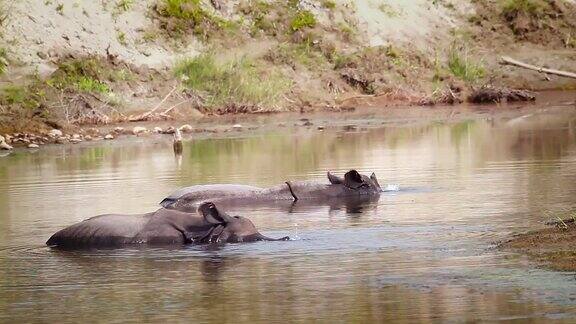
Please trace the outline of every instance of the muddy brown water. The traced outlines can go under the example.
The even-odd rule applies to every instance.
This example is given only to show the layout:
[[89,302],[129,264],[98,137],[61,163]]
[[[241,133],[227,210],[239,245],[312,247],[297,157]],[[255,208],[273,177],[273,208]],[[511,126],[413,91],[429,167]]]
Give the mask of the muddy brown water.
[[[537,267],[524,256],[495,249],[493,244],[512,233],[540,227],[546,213],[574,207],[576,200],[576,109],[566,106],[500,118],[490,117],[451,122],[386,125],[348,132],[329,127],[324,131],[287,129],[216,139],[195,139],[185,143],[182,159],[175,158],[167,136],[76,146],[52,146],[36,152],[18,151],[0,160],[0,322],[242,322],[265,321],[371,322],[395,321],[452,322],[476,320],[576,321],[576,282],[574,274],[550,271]],[[179,187],[202,183],[237,183],[266,186],[297,179],[325,179],[326,169],[341,173],[351,168],[376,173],[382,184],[399,184],[401,191],[382,195],[379,200],[356,205],[236,207],[229,211],[251,218],[263,234],[275,237],[291,235],[292,241],[165,249],[153,248],[64,252],[43,246],[49,236],[61,228],[94,215],[113,212],[138,213],[154,210],[162,198]]]

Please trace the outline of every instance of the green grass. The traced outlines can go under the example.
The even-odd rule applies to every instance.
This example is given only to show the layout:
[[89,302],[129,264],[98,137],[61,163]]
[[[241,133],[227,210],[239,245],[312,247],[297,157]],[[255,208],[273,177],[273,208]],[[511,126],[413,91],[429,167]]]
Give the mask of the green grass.
[[0,76],[4,74],[7,70],[7,68],[9,64],[7,57],[7,52],[4,48],[0,48]]
[[159,0],[159,4],[157,11],[161,17],[177,19],[178,21],[172,24],[169,31],[176,34],[176,36],[181,36],[186,34],[189,29],[193,34],[200,36],[205,40],[211,37],[216,31],[234,31],[237,27],[235,23],[216,16],[212,14],[204,8],[200,0]]
[[[7,22],[9,17],[9,13],[8,9],[4,0],[0,0],[0,27],[3,27]],[[2,33],[0,30],[0,37]]]
[[212,54],[203,54],[196,57],[183,60],[176,65],[174,71],[177,77],[181,78],[185,86],[201,93],[204,98],[206,107],[210,108],[221,107],[231,105],[264,107],[269,108],[277,103],[290,86],[290,82],[278,73],[258,67],[255,62],[245,58],[222,64],[217,63]]
[[12,85],[6,87],[1,90],[0,95],[0,104],[10,105],[14,106],[18,106],[28,110],[36,108],[39,106],[38,96],[32,92],[30,92],[28,87],[22,86],[16,86]]
[[80,76],[75,80],[73,80],[73,83],[76,88],[81,91],[92,92],[107,94],[111,92],[111,91],[107,84],[93,78],[84,76]]
[[502,6],[502,13],[507,17],[515,16],[521,13],[527,14],[529,16],[534,17],[538,17],[542,15],[549,6],[549,4],[542,0],[504,0]]
[[310,69],[320,68],[327,60],[325,56],[317,49],[308,43],[293,44],[291,43],[282,43],[268,52],[264,57],[267,60],[276,64],[283,64],[292,66],[296,64],[299,64]]
[[126,11],[130,10],[134,3],[134,0],[119,0],[116,4],[117,11],[118,10],[122,11]]
[[384,3],[383,3],[378,6],[378,9],[383,13],[390,18],[394,18],[400,16],[401,14],[399,11],[394,9],[391,5]]
[[105,94],[110,94],[111,90],[104,80],[117,81],[127,77],[125,69],[115,70],[104,68],[100,62],[94,58],[82,58],[60,63],[56,72],[53,73],[50,78],[45,81],[50,86],[60,90],[71,89],[81,91]]
[[469,82],[473,82],[479,80],[485,76],[485,70],[482,64],[473,61],[468,55],[466,49],[460,48],[454,45],[450,49],[448,55],[448,70],[456,77],[465,81]]
[[305,28],[314,28],[317,22],[315,16],[310,11],[306,10],[302,10],[297,12],[295,16],[293,18],[290,24],[290,31],[295,32]]
[[125,46],[127,45],[126,34],[124,32],[120,31],[118,31],[117,34],[117,39],[120,44]]
[[321,3],[322,7],[326,8],[327,9],[332,9],[336,8],[336,3],[332,0],[322,0]]

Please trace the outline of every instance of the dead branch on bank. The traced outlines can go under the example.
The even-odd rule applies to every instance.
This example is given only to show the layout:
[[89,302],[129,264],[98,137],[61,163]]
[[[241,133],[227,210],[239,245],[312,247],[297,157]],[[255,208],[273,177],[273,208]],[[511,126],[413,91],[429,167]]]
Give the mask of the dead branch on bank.
[[145,121],[154,119],[158,117],[157,115],[162,119],[166,117],[161,114],[155,114],[156,110],[158,110],[162,105],[173,93],[176,90],[177,86],[176,84],[171,90],[156,106],[147,112],[140,115],[132,116],[131,115],[128,119],[130,122]]
[[533,91],[524,90],[501,88],[489,86],[484,86],[480,88],[473,91],[468,98],[468,101],[472,103],[493,103],[510,102],[529,101],[533,101],[536,99],[536,95]]
[[519,61],[513,59],[509,57],[503,56],[500,63],[504,65],[511,65],[516,66],[535,71],[542,73],[551,74],[564,77],[572,78],[576,79],[576,73],[569,72],[558,70],[545,68],[536,66]]

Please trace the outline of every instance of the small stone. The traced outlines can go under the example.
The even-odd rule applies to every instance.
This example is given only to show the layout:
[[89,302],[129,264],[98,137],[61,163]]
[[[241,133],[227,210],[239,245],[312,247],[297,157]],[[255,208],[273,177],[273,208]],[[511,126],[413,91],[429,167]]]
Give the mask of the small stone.
[[347,131],[353,131],[357,129],[357,126],[352,124],[350,125],[348,125],[344,126],[344,130]]
[[39,51],[38,50],[37,55],[38,57],[45,60],[46,58],[47,60],[48,56],[46,53]]
[[74,144],[78,144],[78,143],[82,142],[82,140],[78,138],[72,138],[70,141],[70,143]]
[[114,136],[110,134],[108,134],[103,138],[106,140],[113,140],[114,138]]
[[29,143],[27,147],[30,148],[39,148],[39,145],[37,144],[31,143],[30,145]]
[[135,127],[134,127],[132,132],[135,136],[136,135],[147,132],[147,129],[145,127],[137,126]]
[[325,127],[321,125],[316,128],[319,130],[324,130],[325,128]]
[[175,132],[175,128],[171,126],[169,127],[165,130],[164,131],[163,133],[166,134],[174,134]]
[[73,134],[72,137],[72,139],[76,140],[81,138],[82,137],[78,134]]
[[85,130],[85,133],[90,134],[92,136],[98,135],[100,134],[100,130],[96,128],[89,128]]
[[240,124],[236,124],[232,126],[233,129],[237,131],[243,130],[241,129],[244,127]]
[[9,150],[13,149],[13,147],[6,143],[5,139],[4,137],[0,135],[0,149],[3,150]]
[[48,132],[48,134],[49,136],[54,138],[59,137],[60,137],[64,134],[63,133],[61,130],[55,129],[53,129]]
[[179,130],[184,133],[192,132],[193,129],[191,125],[187,124],[186,124],[179,127]]
[[154,133],[162,133],[163,131],[161,127],[154,127],[152,131]]
[[88,135],[87,134],[84,138],[84,140],[89,141],[93,140],[92,139],[92,136]]
[[115,128],[114,129],[114,133],[120,134],[124,132],[124,128],[122,127],[117,127]]

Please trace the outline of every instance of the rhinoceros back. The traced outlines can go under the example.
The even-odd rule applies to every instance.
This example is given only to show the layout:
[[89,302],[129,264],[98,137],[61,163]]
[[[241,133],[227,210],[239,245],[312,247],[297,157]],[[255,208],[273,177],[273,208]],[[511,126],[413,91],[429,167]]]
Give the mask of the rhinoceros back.
[[63,229],[52,235],[46,244],[52,246],[71,246],[75,247],[88,246],[104,246],[131,243],[132,238],[140,231],[149,220],[151,214],[131,215],[127,215],[108,214],[93,217]]
[[261,192],[262,188],[247,185],[229,184],[211,184],[207,185],[198,185],[182,188],[177,190],[161,201],[160,205],[165,208],[171,208],[181,198],[186,197],[186,200],[192,202],[200,202],[210,200],[215,200],[232,197],[240,197],[249,196]]

